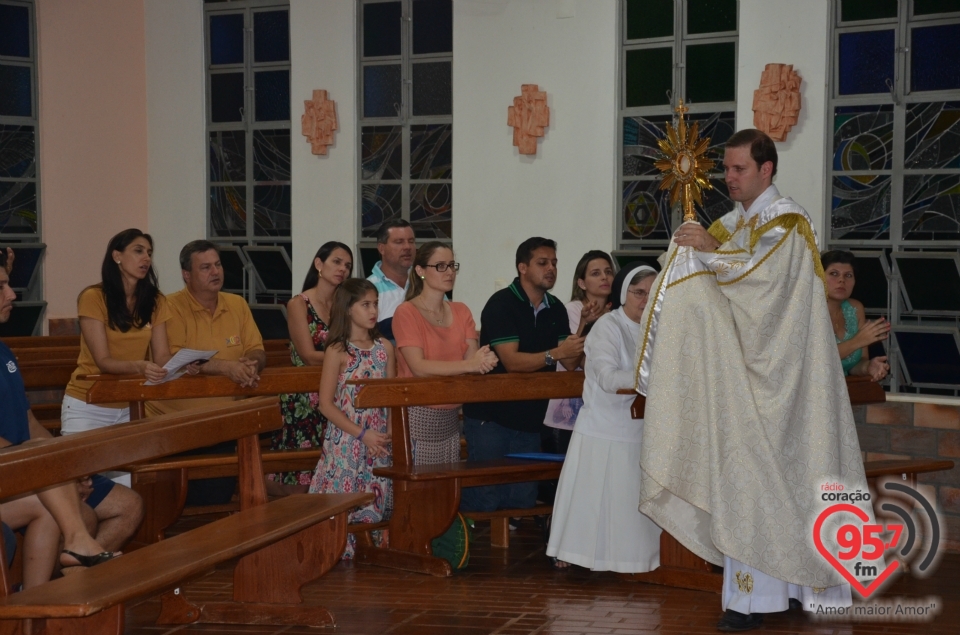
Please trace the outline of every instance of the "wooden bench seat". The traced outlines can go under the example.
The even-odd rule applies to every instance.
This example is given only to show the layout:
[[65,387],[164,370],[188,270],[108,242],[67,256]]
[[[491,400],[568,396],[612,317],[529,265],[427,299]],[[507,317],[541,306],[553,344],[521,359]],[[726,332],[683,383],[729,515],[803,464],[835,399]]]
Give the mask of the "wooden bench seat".
[[[352,382],[363,385],[356,398],[357,407],[387,407],[392,409],[393,433],[393,463],[391,467],[374,469],[375,474],[393,479],[394,509],[390,521],[390,545],[387,549],[358,544],[357,557],[359,562],[442,576],[452,575],[449,563],[432,555],[431,541],[447,529],[457,514],[462,488],[559,478],[563,463],[505,458],[489,461],[471,461],[434,465],[413,465],[407,406],[489,401],[493,395],[499,400],[560,398],[579,395],[582,389],[583,372],[544,374],[505,374],[499,375],[363,380]],[[500,510],[483,515],[500,526],[492,528],[491,539],[495,546],[508,547],[510,534],[504,528],[512,510]],[[546,506],[540,512],[550,513],[550,507]]]
[[949,460],[935,459],[912,459],[908,460],[890,460],[868,461],[863,464],[868,481],[885,476],[898,476],[910,486],[915,488],[917,484],[917,474],[953,469],[955,463]]
[[[325,495],[302,494],[289,496],[216,521],[110,561],[10,596],[0,603],[0,619],[19,619],[53,617],[87,618],[115,606],[175,588],[187,580],[214,569],[218,564],[262,549],[300,532],[311,557],[324,560],[322,567],[327,570],[339,561],[346,535],[345,512],[372,499],[371,494]],[[206,603],[196,607],[169,594],[164,596],[159,624],[181,624],[195,622],[199,616],[215,622],[226,613],[244,609],[235,602]],[[291,576],[268,581],[271,589],[262,589],[273,596],[277,614],[292,610],[289,604],[300,601],[299,587],[310,579],[298,579],[292,566]],[[314,613],[311,620],[297,622],[312,626],[333,624],[332,618],[326,609],[301,607],[298,611]],[[289,558],[296,564],[297,554],[260,553],[258,558],[271,557]],[[259,613],[250,616],[249,623],[272,623]],[[238,567],[257,567],[258,563],[241,561]],[[333,524],[329,531],[323,523]],[[193,608],[184,612],[184,604]],[[116,616],[104,617],[111,622]]]
[[[195,622],[316,625],[332,623],[332,617],[323,607],[299,607],[299,587],[323,574],[340,560],[346,540],[346,515],[349,510],[372,500],[372,494],[298,495],[267,503],[258,435],[282,427],[277,398],[262,397],[128,423],[0,450],[0,497],[7,498],[84,475],[234,439],[238,441],[241,512],[184,534],[20,594],[9,594],[4,561],[0,560],[3,580],[0,590],[0,633],[42,633],[123,634],[124,603],[168,589],[235,557],[233,600],[193,605],[177,591],[163,595],[160,623],[179,624]],[[15,620],[43,619],[29,624]]]
[[[181,377],[177,380],[147,387],[142,376],[91,375],[84,377],[94,382],[87,392],[87,403],[129,402],[133,421],[143,418],[144,401],[225,396],[233,397],[274,396],[289,392],[310,392],[318,389],[321,367],[287,367],[268,368],[261,372],[259,385],[254,388],[242,388],[226,377],[201,375]],[[147,465],[130,465],[123,468],[133,474],[132,487],[144,500],[144,518],[138,531],[126,549],[131,550],[163,539],[164,532],[183,514],[189,479],[236,475],[237,454],[168,457],[161,461],[152,461]],[[264,454],[266,471],[271,472],[313,470],[319,460],[319,449],[268,452]],[[215,506],[205,511],[225,511],[233,506]]]

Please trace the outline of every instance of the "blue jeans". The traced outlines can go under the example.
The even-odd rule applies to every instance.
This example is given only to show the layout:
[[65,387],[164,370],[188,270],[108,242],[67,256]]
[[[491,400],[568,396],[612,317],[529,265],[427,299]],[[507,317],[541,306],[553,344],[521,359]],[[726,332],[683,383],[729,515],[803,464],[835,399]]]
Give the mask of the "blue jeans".
[[[469,461],[479,461],[503,458],[506,454],[540,452],[540,432],[528,433],[504,427],[492,421],[486,421],[465,417],[463,430],[468,445]],[[536,481],[467,488],[462,489],[460,509],[464,511],[490,512],[500,509],[529,508],[536,505],[538,487]]]

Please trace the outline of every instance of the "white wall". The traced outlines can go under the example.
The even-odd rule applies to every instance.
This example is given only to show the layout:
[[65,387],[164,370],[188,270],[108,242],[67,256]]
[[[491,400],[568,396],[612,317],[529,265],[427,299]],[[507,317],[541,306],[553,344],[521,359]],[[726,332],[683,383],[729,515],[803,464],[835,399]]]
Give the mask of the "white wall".
[[753,128],[752,95],[758,87],[764,66],[769,63],[793,64],[801,79],[801,110],[798,123],[789,133],[786,141],[777,144],[779,158],[778,173],[775,182],[782,195],[791,197],[809,212],[823,244],[825,235],[824,206],[826,199],[825,146],[829,124],[826,101],[828,93],[828,45],[830,18],[828,0],[740,0],[737,111],[737,129]]
[[[509,282],[515,275],[515,250],[522,240],[538,234],[558,241],[559,273],[555,293],[566,302],[576,262],[587,249],[613,249],[616,169],[617,0],[454,0],[453,159],[453,243],[462,265],[455,296],[469,305],[476,319],[500,279]],[[550,124],[538,145],[537,156],[521,156],[512,145],[512,129],[507,126],[507,110],[523,83],[537,84],[548,93]],[[562,11],[573,12],[573,17],[558,19]]]
[[[356,6],[352,0],[323,1],[309,0],[290,0],[291,65],[291,135],[293,282],[294,292],[299,292],[304,276],[319,246],[328,240],[337,240],[353,246],[357,243],[357,181],[356,26],[355,22]],[[311,100],[313,89],[326,89],[329,99],[335,100],[339,127],[326,156],[312,154],[309,143],[301,133],[300,118],[304,111],[304,100]]]
[[154,261],[163,291],[170,294],[183,286],[178,259],[180,248],[189,241],[206,237],[205,118],[203,32],[203,4],[196,0],[144,0],[146,53],[148,157],[148,225],[155,242]]

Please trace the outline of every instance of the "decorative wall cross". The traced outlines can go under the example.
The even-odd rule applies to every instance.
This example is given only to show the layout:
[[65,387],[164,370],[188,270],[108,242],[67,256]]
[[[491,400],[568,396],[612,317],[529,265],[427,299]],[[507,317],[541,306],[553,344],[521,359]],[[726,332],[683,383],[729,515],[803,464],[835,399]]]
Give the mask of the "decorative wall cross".
[[333,132],[338,130],[338,124],[335,106],[335,102],[327,99],[327,90],[314,90],[312,100],[304,100],[305,111],[301,118],[302,133],[311,145],[312,153],[316,155],[327,155],[329,146],[333,144]]
[[775,141],[785,141],[791,128],[797,124],[801,105],[800,89],[801,79],[797,72],[793,70],[793,65],[773,63],[766,65],[761,75],[760,88],[753,93],[754,127],[766,133]]
[[540,91],[537,84],[523,84],[521,88],[521,94],[513,99],[513,106],[508,107],[508,125],[514,127],[513,145],[517,147],[520,154],[535,155],[537,150],[537,137],[544,137],[544,127],[549,125],[549,111],[546,92]]

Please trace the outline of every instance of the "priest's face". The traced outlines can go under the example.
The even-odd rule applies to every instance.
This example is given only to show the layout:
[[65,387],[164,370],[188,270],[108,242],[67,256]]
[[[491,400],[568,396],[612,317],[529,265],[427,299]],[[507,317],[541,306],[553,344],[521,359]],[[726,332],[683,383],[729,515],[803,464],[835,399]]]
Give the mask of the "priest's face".
[[745,146],[726,148],[723,161],[725,178],[731,200],[742,203],[745,210],[772,184],[772,175],[773,165],[770,161],[760,165],[752,158],[749,145]]

